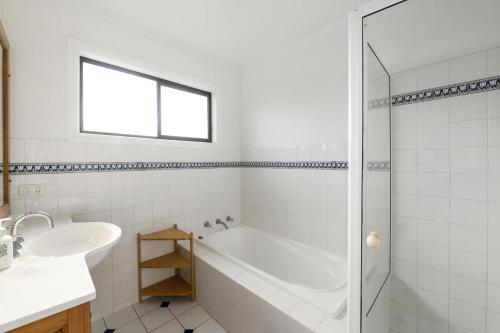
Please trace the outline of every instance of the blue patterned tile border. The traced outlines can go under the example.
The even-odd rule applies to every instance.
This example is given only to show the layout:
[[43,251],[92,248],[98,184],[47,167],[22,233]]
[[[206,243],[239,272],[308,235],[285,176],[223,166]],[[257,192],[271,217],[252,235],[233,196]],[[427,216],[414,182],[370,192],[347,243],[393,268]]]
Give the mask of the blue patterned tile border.
[[248,168],[265,168],[288,169],[320,169],[329,170],[348,169],[348,162],[344,161],[297,161],[283,162],[261,161],[245,161],[241,163],[241,167]]
[[11,175],[44,174],[77,173],[103,172],[134,171],[169,170],[194,169],[235,168],[263,168],[286,169],[310,169],[333,170],[340,170],[348,168],[348,163],[344,161],[299,161],[285,162],[263,161],[224,161],[222,162],[100,162],[44,163],[11,163],[9,167],[9,171]]
[[391,162],[389,161],[368,161],[367,164],[367,170],[370,171],[390,171],[391,169]]
[[500,75],[492,77],[459,83],[440,87],[423,90],[404,94],[398,95],[392,97],[392,105],[395,106],[416,103],[458,96],[496,90],[500,90]]

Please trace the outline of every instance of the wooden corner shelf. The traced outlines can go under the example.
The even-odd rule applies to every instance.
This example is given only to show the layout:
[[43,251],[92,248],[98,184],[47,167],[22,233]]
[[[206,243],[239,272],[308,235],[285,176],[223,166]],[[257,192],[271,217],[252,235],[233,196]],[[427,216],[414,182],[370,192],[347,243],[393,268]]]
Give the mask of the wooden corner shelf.
[[[176,224],[171,228],[143,235],[139,233],[137,235],[138,287],[139,291],[139,301],[142,302],[145,296],[191,296],[193,303],[195,300],[195,278],[194,255],[193,233],[187,233],[179,229]],[[148,241],[151,240],[157,240],[174,241],[174,252],[169,253],[158,257],[143,261],[141,255],[142,245],[142,241]],[[152,285],[145,287],[142,286],[142,269],[147,269],[150,268],[175,268],[175,275]],[[179,240],[189,240],[190,244],[189,259],[182,255],[178,243]],[[191,285],[180,277],[180,268],[190,268],[191,278]]]
[[175,224],[174,227],[168,229],[162,230],[148,234],[140,235],[140,239],[143,240],[187,240],[191,239],[191,235],[179,229],[178,230]]
[[191,295],[192,291],[192,287],[186,282],[178,276],[173,276],[147,287],[142,289],[142,296],[164,296],[166,295],[171,296],[187,296]]
[[191,266],[191,261],[183,256],[177,251],[151,259],[141,262],[140,265],[141,268],[182,268]]

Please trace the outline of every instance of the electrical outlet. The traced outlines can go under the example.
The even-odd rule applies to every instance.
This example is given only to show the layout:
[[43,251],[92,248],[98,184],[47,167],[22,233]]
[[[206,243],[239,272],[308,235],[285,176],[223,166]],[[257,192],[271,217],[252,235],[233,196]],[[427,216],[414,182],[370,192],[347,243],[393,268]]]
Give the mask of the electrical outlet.
[[40,197],[45,196],[47,191],[46,189],[47,187],[45,183],[42,183],[38,184],[28,184],[20,185],[19,188],[19,192],[21,197],[25,199],[36,198]]

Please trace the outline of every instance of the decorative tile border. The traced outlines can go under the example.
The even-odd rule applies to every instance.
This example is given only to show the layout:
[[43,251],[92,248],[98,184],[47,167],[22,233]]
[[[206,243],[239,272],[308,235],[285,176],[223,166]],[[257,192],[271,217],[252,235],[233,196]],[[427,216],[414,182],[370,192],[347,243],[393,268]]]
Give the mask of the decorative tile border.
[[392,97],[392,105],[395,106],[416,103],[446,98],[483,92],[495,90],[500,90],[500,75],[492,77],[459,83],[440,87],[423,90],[404,94],[398,95]]
[[391,169],[391,162],[389,161],[368,161],[367,164],[367,170],[370,171],[390,171]]
[[[44,174],[77,173],[102,172],[134,171],[169,170],[196,169],[233,168],[263,168],[286,169],[309,169],[332,170],[343,170],[348,169],[348,163],[344,161],[293,161],[289,162],[269,161],[223,161],[221,162],[98,162],[46,163],[11,163],[9,166],[9,171],[11,175]],[[0,171],[4,168],[0,166]]]
[[368,108],[371,109],[375,109],[380,108],[389,107],[391,103],[390,104],[390,100],[387,96],[386,98],[376,99],[368,101]]

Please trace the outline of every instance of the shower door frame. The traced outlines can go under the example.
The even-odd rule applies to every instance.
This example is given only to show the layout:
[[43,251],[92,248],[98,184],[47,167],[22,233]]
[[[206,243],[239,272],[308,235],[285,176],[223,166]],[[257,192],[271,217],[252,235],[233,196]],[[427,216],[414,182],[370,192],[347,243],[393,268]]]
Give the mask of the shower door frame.
[[349,333],[361,333],[362,325],[362,295],[361,291],[362,281],[362,248],[363,244],[362,229],[362,194],[363,128],[363,18],[380,11],[408,0],[375,0],[349,13],[348,21],[348,71],[349,83],[348,100],[349,120],[348,124],[349,132],[349,146],[348,193],[348,301],[347,325]]

